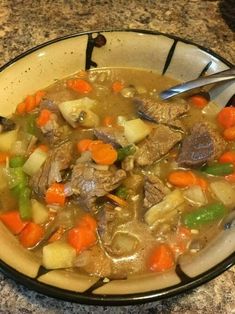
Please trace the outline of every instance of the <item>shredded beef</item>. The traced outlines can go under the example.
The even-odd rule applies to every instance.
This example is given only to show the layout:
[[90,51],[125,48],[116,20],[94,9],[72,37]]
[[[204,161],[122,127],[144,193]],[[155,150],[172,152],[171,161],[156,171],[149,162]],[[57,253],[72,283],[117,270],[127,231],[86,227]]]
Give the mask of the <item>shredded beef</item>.
[[148,120],[158,123],[168,124],[169,125],[174,124],[174,122],[173,121],[180,117],[188,112],[190,106],[186,103],[175,103],[163,102],[165,103],[155,101],[151,99],[145,98],[142,99],[138,98],[133,100],[135,101],[134,102],[137,107],[138,112],[141,117]]
[[183,140],[182,145],[177,161],[180,166],[189,167],[195,167],[200,166],[207,162],[218,158],[222,153],[225,149],[226,143],[219,133],[215,130],[207,123],[197,123],[192,129],[190,135]]
[[115,148],[128,146],[129,143],[125,137],[122,128],[108,127],[99,127],[94,129],[94,135],[99,139],[107,143],[108,143],[112,144]]
[[72,159],[72,155],[73,147],[72,142],[67,142],[51,150],[48,157],[43,165],[40,169],[38,173],[33,176],[30,181],[30,185],[32,189],[36,196],[43,197],[46,191],[51,184],[55,182],[59,182],[62,180],[61,175],[61,171],[65,170],[65,169],[69,168]]
[[135,157],[137,164],[141,166],[151,165],[152,164],[166,154],[182,139],[182,134],[179,132],[173,132],[169,126],[158,124],[152,131],[147,138],[142,141],[142,142],[138,144],[139,149],[137,151]]
[[83,163],[77,163],[74,167],[72,173],[71,180],[71,184],[73,192],[77,197],[77,201],[88,210],[94,209],[96,198],[100,197],[105,195],[119,186],[126,175],[125,171],[121,169],[117,169],[116,167],[112,166],[107,170],[100,170],[95,164],[88,162]]
[[147,209],[158,203],[169,193],[169,189],[164,184],[157,176],[151,175],[149,175],[145,177],[144,188],[144,207]]

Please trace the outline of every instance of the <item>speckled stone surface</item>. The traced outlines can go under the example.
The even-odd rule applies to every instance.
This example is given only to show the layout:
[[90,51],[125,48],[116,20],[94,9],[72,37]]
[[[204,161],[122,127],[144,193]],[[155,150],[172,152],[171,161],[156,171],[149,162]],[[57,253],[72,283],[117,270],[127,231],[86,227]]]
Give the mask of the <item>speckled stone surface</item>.
[[[19,54],[36,45],[56,37],[81,31],[110,28],[135,28],[156,30],[176,35],[210,48],[231,62],[235,64],[235,35],[222,18],[219,9],[219,1],[195,0],[170,0],[166,1],[140,0],[123,1],[93,0],[84,1],[63,0],[33,0],[0,0],[0,66]],[[49,314],[80,313],[163,313],[177,313],[192,314],[197,313],[230,314],[235,313],[235,267],[232,268],[210,282],[198,288],[176,297],[157,302],[137,306],[119,307],[103,307],[87,306],[53,299],[29,290],[7,278],[0,271],[0,314],[12,313],[16,314],[45,313]]]

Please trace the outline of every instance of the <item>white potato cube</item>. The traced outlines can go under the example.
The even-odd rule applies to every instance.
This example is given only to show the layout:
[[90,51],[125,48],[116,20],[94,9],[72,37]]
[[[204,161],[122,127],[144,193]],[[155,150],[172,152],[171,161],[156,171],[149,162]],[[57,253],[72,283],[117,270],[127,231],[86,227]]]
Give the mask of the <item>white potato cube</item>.
[[53,269],[68,268],[73,266],[73,262],[76,256],[76,250],[68,244],[64,242],[58,241],[55,242],[47,245],[43,247],[43,256],[42,260],[43,262],[43,266],[47,269]]
[[41,224],[45,223],[48,219],[49,215],[47,207],[42,204],[36,200],[35,199],[31,199],[32,213],[32,219],[34,223]]
[[130,143],[135,143],[139,142],[144,139],[147,135],[149,135],[152,129],[151,127],[140,119],[139,118],[137,119],[131,120],[124,122],[123,127],[124,125],[124,134],[127,139]]

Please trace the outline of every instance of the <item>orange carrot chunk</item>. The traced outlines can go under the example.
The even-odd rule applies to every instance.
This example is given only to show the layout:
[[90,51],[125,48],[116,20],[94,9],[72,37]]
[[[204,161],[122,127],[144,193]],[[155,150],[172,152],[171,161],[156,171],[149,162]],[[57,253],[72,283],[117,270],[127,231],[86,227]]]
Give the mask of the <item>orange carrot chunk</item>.
[[44,230],[43,227],[33,222],[29,222],[27,225],[20,234],[19,237],[20,242],[24,247],[28,248],[32,247],[38,243],[42,238],[44,234]]
[[89,150],[89,148],[90,144],[94,141],[90,139],[83,139],[81,140],[77,143],[77,149],[79,153],[81,153],[85,151]]
[[197,184],[197,179],[193,172],[189,171],[185,171],[177,170],[179,171],[175,171],[171,172],[168,178],[168,181],[173,185],[182,188]]
[[64,188],[64,184],[60,183],[53,183],[48,189],[46,192],[45,199],[46,203],[49,204],[56,204],[62,206],[65,204],[66,197],[65,196]]
[[84,214],[78,223],[77,226],[79,226],[90,229],[90,230],[95,231],[97,227],[97,221],[89,214],[85,214],[85,216]]
[[37,125],[40,127],[42,127],[47,124],[47,123],[51,118],[52,112],[46,109],[42,109],[44,110],[41,110],[40,114],[36,121]]
[[235,141],[235,126],[231,127],[230,127],[224,130],[223,135],[223,137],[226,139],[224,140],[231,141]]
[[45,95],[46,94],[45,91],[40,90],[36,92],[35,95],[35,106],[38,106],[42,99]]
[[20,115],[21,115],[25,114],[26,110],[26,103],[24,102],[20,103],[19,103],[16,108],[16,113]]
[[115,93],[119,93],[124,87],[123,83],[119,81],[115,81],[112,85],[112,91]]
[[116,122],[116,120],[114,116],[107,116],[103,119],[102,124],[107,127],[111,127],[115,126]]
[[35,148],[37,149],[41,149],[40,150],[46,153],[47,151],[48,153],[49,147],[48,146],[44,144],[39,144],[41,145],[37,145],[39,146]]
[[113,147],[111,144],[99,143],[97,143],[97,144],[93,146],[91,150],[92,158],[97,164],[107,165],[111,165],[116,161],[118,156],[117,152]]
[[221,163],[231,163],[235,164],[235,151],[228,151],[224,153],[220,156],[219,161]]
[[8,211],[0,215],[0,219],[7,227],[13,234],[19,234],[25,227],[28,223],[27,221],[22,221],[22,219],[20,217],[19,211]]
[[209,102],[204,96],[200,95],[194,95],[189,98],[189,99],[192,104],[198,108],[200,108],[200,109],[205,107],[208,103]]
[[175,264],[173,254],[171,248],[166,244],[160,244],[159,246],[155,247],[150,256],[148,263],[150,270],[156,272],[163,272],[163,271],[171,269],[174,265]]
[[86,227],[80,226],[70,229],[68,233],[68,243],[73,247],[76,249],[77,253],[79,253],[87,249],[95,244],[97,240],[96,233],[92,230]]
[[25,100],[26,108],[25,107],[26,112],[31,112],[36,106],[35,96],[33,95],[28,95]]
[[0,152],[0,164],[5,164],[7,159],[7,157],[8,159],[10,155],[9,154],[9,153],[4,152]]
[[235,126],[235,107],[225,107],[219,112],[217,116],[217,120],[220,125],[221,126],[226,129],[227,128],[229,128]]
[[68,88],[73,90],[79,93],[85,94],[90,92],[92,91],[92,87],[90,83],[83,79],[71,79],[67,81],[67,86]]

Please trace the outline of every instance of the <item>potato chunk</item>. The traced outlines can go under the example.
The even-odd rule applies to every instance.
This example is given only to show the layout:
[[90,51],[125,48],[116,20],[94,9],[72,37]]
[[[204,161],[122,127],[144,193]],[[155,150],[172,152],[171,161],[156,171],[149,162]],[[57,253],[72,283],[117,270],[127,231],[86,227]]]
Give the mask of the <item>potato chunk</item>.
[[58,241],[55,242],[47,245],[43,247],[43,266],[48,269],[52,269],[67,268],[74,266],[73,265],[74,258],[76,257],[76,250],[73,248],[68,244],[64,242]]

